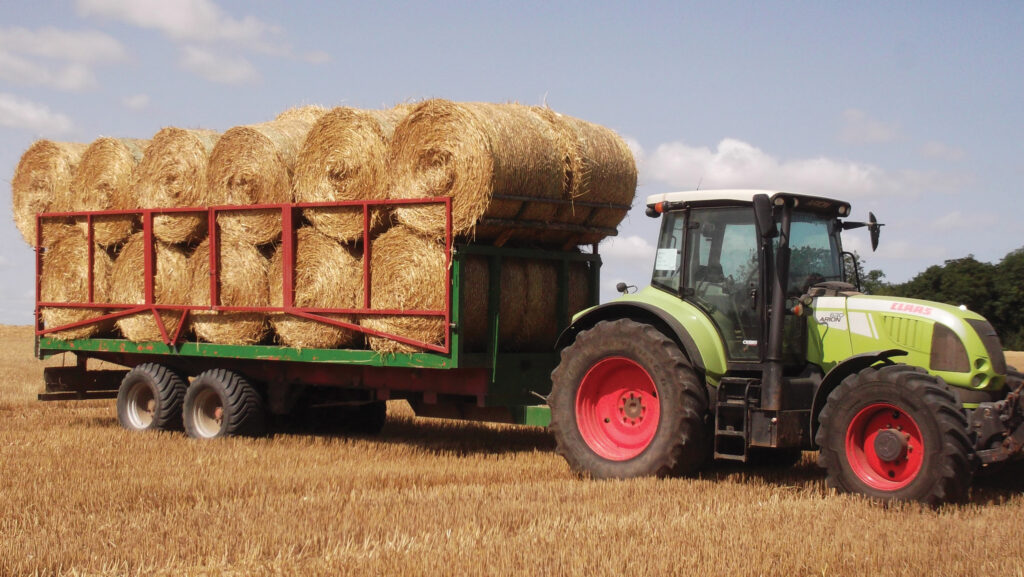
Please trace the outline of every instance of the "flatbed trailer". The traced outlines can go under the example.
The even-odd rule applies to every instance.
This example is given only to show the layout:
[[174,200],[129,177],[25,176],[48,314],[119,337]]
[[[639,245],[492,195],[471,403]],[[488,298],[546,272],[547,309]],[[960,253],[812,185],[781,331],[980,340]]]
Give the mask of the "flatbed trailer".
[[[114,398],[132,368],[154,364],[178,375],[186,382],[210,371],[229,371],[244,378],[258,393],[267,412],[284,416],[294,411],[303,394],[312,391],[334,403],[356,405],[405,398],[420,415],[546,426],[551,418],[544,399],[551,391],[551,374],[559,360],[554,342],[525,351],[504,351],[500,342],[502,278],[502,263],[505,259],[546,260],[557,268],[557,321],[560,333],[571,321],[569,296],[570,266],[585,268],[589,307],[597,304],[601,259],[594,244],[591,253],[574,250],[540,250],[464,242],[451,236],[451,199],[434,198],[396,201],[367,201],[98,212],[50,213],[38,215],[37,247],[42,247],[43,222],[55,220],[84,222],[91,248],[93,223],[98,216],[135,214],[140,218],[146,241],[144,304],[93,302],[92,262],[89,267],[89,300],[79,303],[45,302],[40,297],[43,250],[37,248],[36,295],[36,356],[41,359],[68,352],[76,354],[75,366],[45,368],[45,389],[39,400]],[[363,242],[364,306],[353,309],[313,309],[294,306],[295,232],[301,222],[300,210],[312,207],[362,207],[364,218],[364,239],[370,238],[370,211],[384,204],[436,204],[444,207],[449,224],[444,246],[448,261],[446,307],[440,310],[376,310],[370,307],[371,243]],[[154,214],[207,211],[211,247],[218,243],[217,214],[242,210],[280,210],[282,215],[282,280],[286,302],[281,307],[251,307],[168,305],[154,303]],[[332,349],[296,348],[272,344],[230,345],[185,340],[183,328],[190,311],[286,313],[418,346],[422,353],[381,353],[366,349]],[[446,319],[443,343],[423,343],[326,317],[332,314],[372,315],[377,314],[435,316]],[[123,338],[89,338],[65,340],[53,335],[61,330],[147,311],[153,314],[163,336],[163,341],[134,342]],[[466,313],[466,261],[470,258],[485,258],[488,268],[486,342],[468,342],[462,329]],[[47,306],[95,309],[98,314],[89,320],[61,326],[44,326],[40,310]],[[211,302],[218,303],[217,250],[210,250]],[[158,312],[180,311],[182,320],[175,331],[167,330]],[[125,370],[96,370],[86,367],[89,358],[125,366]]]

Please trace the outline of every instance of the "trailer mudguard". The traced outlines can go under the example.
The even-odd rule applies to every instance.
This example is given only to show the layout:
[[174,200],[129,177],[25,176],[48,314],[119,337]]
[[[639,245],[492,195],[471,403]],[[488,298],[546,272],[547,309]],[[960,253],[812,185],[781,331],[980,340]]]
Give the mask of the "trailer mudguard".
[[[676,341],[696,369],[717,376],[724,374],[726,370],[725,352],[721,344],[721,339],[710,321],[694,307],[675,299],[673,305],[684,310],[671,312],[653,303],[635,300],[629,296],[598,306],[583,312],[561,333],[556,343],[556,350],[560,350],[572,343],[577,334],[592,327],[601,321],[627,318],[653,325],[668,336]],[[685,324],[679,320],[688,318],[693,321]]]

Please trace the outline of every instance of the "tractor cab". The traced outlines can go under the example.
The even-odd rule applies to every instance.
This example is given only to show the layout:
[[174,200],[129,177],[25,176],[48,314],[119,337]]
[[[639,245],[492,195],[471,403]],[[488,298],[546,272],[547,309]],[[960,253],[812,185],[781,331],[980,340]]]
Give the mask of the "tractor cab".
[[[766,359],[770,302],[774,281],[780,281],[786,299],[797,299],[815,285],[830,283],[835,286],[845,280],[840,232],[844,228],[839,218],[849,215],[849,204],[824,198],[750,190],[669,192],[648,198],[648,212],[653,216],[663,216],[651,285],[694,304],[711,319],[721,336],[730,363],[761,363]],[[764,195],[770,206],[789,208],[775,211],[761,232],[753,205],[757,195]],[[788,266],[784,269],[774,264],[778,254],[784,215],[788,216]],[[803,356],[803,338],[786,338],[783,342],[784,355],[797,365]],[[801,327],[794,317],[785,317],[785,333],[794,337]],[[772,250],[764,250],[765,233],[773,240]],[[777,272],[783,272],[784,279],[772,279]]]

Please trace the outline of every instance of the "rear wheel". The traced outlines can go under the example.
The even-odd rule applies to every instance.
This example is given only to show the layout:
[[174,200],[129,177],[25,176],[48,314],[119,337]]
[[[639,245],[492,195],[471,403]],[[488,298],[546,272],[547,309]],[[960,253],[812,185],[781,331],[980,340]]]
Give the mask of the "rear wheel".
[[819,464],[828,470],[828,485],[839,490],[863,494],[882,500],[912,500],[934,505],[942,502],[962,500],[966,497],[973,475],[967,420],[948,385],[921,369],[904,365],[891,365],[879,368],[868,368],[846,378],[830,395],[822,412],[816,441],[820,447]]
[[182,405],[187,386],[186,381],[167,367],[153,363],[145,363],[132,368],[123,379],[118,391],[117,402],[117,413],[119,422],[125,429],[137,431],[148,430],[182,430]]
[[552,414],[551,429],[560,452],[575,471],[601,478],[625,478],[649,475],[663,476],[672,472],[684,474],[693,473],[706,464],[710,454],[710,445],[706,427],[707,397],[703,387],[685,357],[674,342],[652,326],[626,319],[601,322],[579,335],[574,343],[562,351],[561,362],[552,374],[553,388],[549,400]]
[[251,436],[262,434],[265,428],[266,414],[261,396],[249,382],[241,376],[233,372],[221,369],[213,369],[201,373],[188,388],[184,401],[184,425],[186,433],[193,438],[209,439],[224,436],[246,435]]

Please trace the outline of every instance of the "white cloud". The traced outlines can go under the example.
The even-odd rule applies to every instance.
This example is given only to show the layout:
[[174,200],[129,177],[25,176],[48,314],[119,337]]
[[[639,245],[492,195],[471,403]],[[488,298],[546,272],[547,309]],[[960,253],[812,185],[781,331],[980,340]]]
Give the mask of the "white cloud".
[[843,112],[843,124],[840,134],[841,140],[848,143],[861,144],[872,144],[889,142],[898,138],[900,134],[898,129],[871,117],[864,111],[856,109],[849,109]]
[[277,49],[268,37],[279,33],[280,29],[251,16],[238,19],[229,16],[211,0],[177,0],[170,2],[163,0],[77,0],[76,5],[79,13],[85,16],[97,16],[123,22],[143,28],[158,30],[174,40],[193,42],[225,42],[245,45],[253,48],[273,52]]
[[243,57],[235,56],[224,56],[196,46],[185,46],[183,50],[180,62],[182,67],[203,77],[213,82],[228,84],[238,84],[253,81],[259,79],[259,74],[250,62]]
[[314,64],[322,64],[326,63],[330,61],[330,56],[327,52],[323,51],[310,51],[303,55],[303,60],[309,63]]
[[965,156],[963,149],[946,145],[940,142],[930,141],[922,145],[921,154],[927,158],[931,158],[941,160],[955,162],[963,160]]
[[981,213],[965,214],[959,210],[955,210],[931,222],[932,228],[941,231],[964,230],[978,230],[990,227],[996,225],[999,220],[997,215],[990,213]]
[[121,103],[127,108],[131,110],[142,110],[149,106],[150,98],[147,94],[136,94],[122,98]]
[[714,150],[706,147],[693,147],[681,142],[675,142],[659,145],[653,153],[644,156],[640,169],[642,175],[675,187],[693,189],[700,185],[702,189],[719,188],[765,188],[846,197],[898,192],[900,187],[894,187],[883,170],[871,165],[830,159],[823,157],[781,161],[752,145],[736,139],[723,139]]
[[5,93],[0,93],[0,126],[5,126],[11,128],[28,130],[34,133],[49,133],[54,134],[65,133],[71,130],[73,126],[72,120],[63,114],[55,113],[45,106]]
[[23,28],[0,29],[0,49],[45,58],[90,64],[105,64],[127,60],[127,52],[124,46],[111,36],[93,30],[75,31],[61,30],[50,26],[36,30],[30,30]]
[[37,30],[18,28],[0,29],[0,78],[16,84],[44,86],[64,91],[79,91],[94,87],[97,83],[94,71],[95,67],[117,63],[128,59],[127,52],[119,42],[110,36],[94,31],[67,31],[48,27]]

